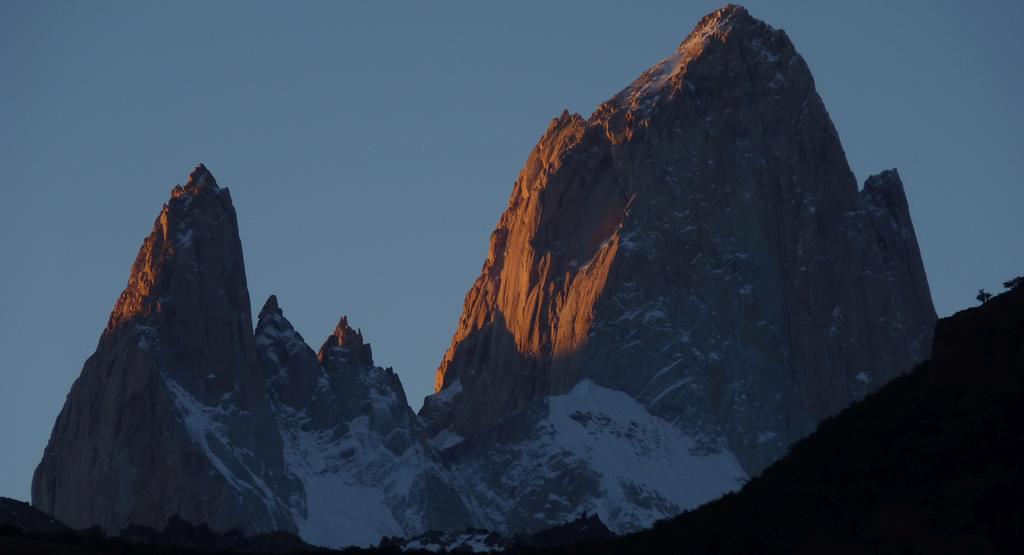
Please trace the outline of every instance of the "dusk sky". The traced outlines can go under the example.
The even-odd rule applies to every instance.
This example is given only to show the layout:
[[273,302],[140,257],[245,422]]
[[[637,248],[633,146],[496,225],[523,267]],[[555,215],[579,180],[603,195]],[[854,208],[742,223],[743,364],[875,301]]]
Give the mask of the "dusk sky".
[[[344,313],[372,344],[377,364],[396,368],[414,410],[432,390],[435,370],[451,340],[466,293],[486,257],[489,235],[505,207],[518,171],[550,120],[565,109],[587,115],[648,67],[670,54],[715,2],[338,3],[176,2],[75,3],[2,0],[0,6],[0,161],[4,167],[0,241],[0,495],[28,500],[31,476],[65,396],[99,337],[140,245],[172,188],[202,161],[231,193],[238,213],[254,315],[271,293],[310,345],[317,349]],[[942,317],[972,304],[980,286],[998,293],[1002,281],[1024,273],[1024,190],[1021,179],[1024,79],[1023,2],[747,2],[751,14],[787,31],[809,64],[858,180],[895,166],[903,178],[937,310]]]

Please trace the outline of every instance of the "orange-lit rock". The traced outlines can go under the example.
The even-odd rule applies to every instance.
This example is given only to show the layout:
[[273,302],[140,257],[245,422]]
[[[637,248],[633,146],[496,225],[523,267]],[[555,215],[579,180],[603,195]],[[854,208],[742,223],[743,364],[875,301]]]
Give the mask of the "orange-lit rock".
[[334,347],[338,348],[345,358],[353,364],[364,366],[373,366],[372,350],[369,343],[365,343],[361,331],[350,327],[347,316],[342,316],[336,328],[328,338],[318,354],[318,358],[323,364],[325,350]]
[[[785,33],[753,18],[742,7],[730,6],[706,16],[677,50],[587,117],[565,113],[553,120],[526,161],[494,233],[484,269],[468,293],[457,330],[437,372],[434,396],[428,398],[420,414],[438,437],[461,439],[448,453],[459,469],[520,468],[521,478],[502,477],[476,488],[480,504],[510,498],[502,517],[512,530],[540,527],[586,509],[597,512],[618,532],[686,508],[696,497],[665,498],[642,484],[642,476],[620,476],[581,487],[595,476],[587,455],[565,460],[554,470],[536,467],[527,459],[548,456],[524,447],[549,433],[547,396],[566,394],[582,381],[627,395],[698,441],[697,452],[733,454],[748,473],[756,473],[819,423],[928,355],[935,316],[902,186],[894,171],[874,179],[860,192],[808,67]],[[550,504],[559,484],[576,484],[563,507]],[[626,480],[629,500],[613,499],[608,492],[618,480]]]
[[139,251],[126,288],[118,300],[94,354],[87,360],[67,399],[33,479],[33,504],[78,529],[98,525],[111,534],[133,523],[161,529],[172,515],[221,530],[236,528],[251,531],[296,530],[290,514],[276,499],[295,486],[285,469],[280,438],[266,398],[266,389],[253,338],[252,320],[236,217],[228,190],[219,188],[205,166],[198,166],[185,186],[176,186]]

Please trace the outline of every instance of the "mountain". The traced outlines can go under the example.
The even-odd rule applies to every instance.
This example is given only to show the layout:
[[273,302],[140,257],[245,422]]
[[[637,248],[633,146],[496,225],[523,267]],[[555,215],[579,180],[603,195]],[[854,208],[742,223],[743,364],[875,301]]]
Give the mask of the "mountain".
[[160,531],[174,518],[219,532],[238,530],[248,534],[277,531],[296,533],[315,545],[373,545],[383,536],[412,535],[436,528],[461,529],[471,524],[470,514],[407,400],[396,373],[373,365],[371,347],[344,317],[316,354],[292,326],[272,295],[262,310],[254,331],[237,222],[228,189],[220,188],[208,170],[200,164],[184,186],[176,186],[137,255],[128,284],[116,304],[94,354],[86,362],[59,416],[32,483],[33,505],[77,529],[99,526],[108,534],[117,534],[134,525]]
[[741,486],[827,418],[928,357],[935,315],[902,183],[895,169],[872,177],[860,191],[807,65],[784,32],[755,19],[742,7],[730,5],[703,18],[679,48],[585,118],[568,112],[553,120],[526,162],[490,242],[490,252],[467,298],[454,338],[436,374],[436,393],[426,399],[420,415],[483,527],[504,531],[531,531],[574,519],[582,510],[596,514],[617,533],[640,529]]
[[1024,494],[1024,435],[1019,424],[1024,420],[1024,287],[1019,287],[982,305],[938,321],[931,359],[836,416],[823,422],[816,432],[793,446],[791,452],[738,492],[626,538],[576,547],[575,553],[642,553],[675,552],[684,544],[690,553],[787,553],[1018,553],[1024,542],[1024,514],[1020,501]]
[[[932,358],[828,420],[741,490],[644,531],[613,539],[596,519],[583,517],[567,525],[533,535],[517,544],[481,530],[467,530],[460,534],[427,533],[407,540],[390,538],[380,549],[351,551],[394,553],[397,548],[490,545],[527,553],[675,553],[684,545],[689,553],[1016,553],[1024,542],[1024,517],[1019,500],[1024,494],[1024,482],[1018,469],[1024,464],[1024,437],[1020,429],[1024,390],[1024,288],[1017,288],[988,302],[939,321]],[[69,536],[63,524],[17,501],[0,499],[0,549],[34,553],[102,553],[126,551],[116,540],[90,540]],[[207,537],[206,547],[272,552],[282,545],[299,552],[303,548],[285,535],[241,540],[230,533],[219,537],[177,522],[160,533],[135,531],[127,537],[158,544]],[[544,550],[543,546],[560,544],[563,538],[584,539],[584,543]],[[133,545],[131,552],[181,552],[149,548]]]
[[384,536],[478,543],[566,525],[548,539],[598,530],[579,515],[589,513],[617,534],[636,530],[737,489],[826,419],[913,366],[930,353],[935,316],[902,183],[895,169],[871,177],[860,191],[806,64],[787,37],[734,5],[706,16],[679,48],[586,118],[566,113],[553,121],[529,157],[491,241],[490,255],[468,295],[458,329],[437,373],[436,391],[415,414],[395,373],[374,363],[371,346],[345,316],[316,352],[303,340],[272,295],[253,324],[237,222],[230,195],[201,164],[172,194],[143,245],[96,348],[70,391],[32,481],[32,504],[76,529],[99,526],[108,534],[169,529],[170,535],[287,532],[319,546],[373,545]]
[[288,321],[272,295],[260,313],[255,335],[269,386],[271,405],[284,441],[285,460],[291,474],[300,480],[306,495],[292,498],[289,503],[301,536],[313,544],[335,546],[376,544],[383,536],[406,536],[434,529],[462,529],[471,523],[469,512],[433,447],[429,444],[423,427],[409,405],[398,377],[391,369],[374,366],[371,347],[344,317],[316,354],[310,349]]
[[59,415],[32,484],[33,505],[78,529],[97,525],[114,534],[132,523],[161,529],[173,515],[218,529],[295,530],[295,523],[278,500],[296,485],[286,472],[281,440],[271,413],[254,340],[250,306],[236,216],[228,189],[221,188],[202,164],[192,172],[186,186],[176,186],[139,251],[127,285],[114,308],[94,354],[88,358]]

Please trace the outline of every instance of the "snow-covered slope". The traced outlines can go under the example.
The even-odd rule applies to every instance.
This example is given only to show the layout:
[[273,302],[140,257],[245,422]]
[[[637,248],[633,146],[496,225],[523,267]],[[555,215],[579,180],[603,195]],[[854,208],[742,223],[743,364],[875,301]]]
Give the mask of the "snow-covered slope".
[[582,513],[595,514],[615,532],[634,530],[714,498],[741,485],[747,476],[733,454],[710,438],[691,437],[674,424],[649,413],[645,407],[627,394],[582,380],[567,394],[548,397],[540,411],[518,415],[501,436],[493,436],[474,445],[457,446],[449,453],[453,461],[452,474],[475,510],[480,526],[509,533],[539,530],[576,519]]
[[364,343],[361,333],[351,328],[344,317],[316,356],[284,316],[273,296],[260,313],[255,339],[265,368],[272,406],[281,430],[287,471],[303,485],[288,502],[301,537],[307,541],[322,546],[374,545],[384,536],[407,536],[433,529],[459,529],[471,523],[460,496],[449,485],[450,479],[407,402],[402,386],[392,370],[374,366],[369,344]]

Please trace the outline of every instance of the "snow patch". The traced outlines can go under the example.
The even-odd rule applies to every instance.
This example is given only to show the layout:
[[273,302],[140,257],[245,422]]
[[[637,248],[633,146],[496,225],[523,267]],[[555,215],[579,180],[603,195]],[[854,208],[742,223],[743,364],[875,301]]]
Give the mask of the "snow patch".
[[697,453],[695,440],[667,421],[650,414],[645,407],[626,393],[599,386],[588,379],[580,382],[567,395],[549,397],[549,420],[555,432],[553,442],[586,464],[601,477],[602,498],[592,500],[595,512],[614,529],[621,530],[649,526],[658,520],[672,515],[651,507],[642,507],[635,502],[637,496],[666,499],[680,511],[700,505],[738,487],[747,477],[732,452]]
[[384,463],[395,457],[384,449],[382,439],[369,429],[369,418],[365,416],[353,420],[349,425],[348,433],[337,439],[331,431],[310,430],[303,424],[304,414],[291,412],[282,407],[286,425],[282,426],[286,466],[302,482],[305,493],[305,507],[291,507],[300,536],[306,541],[316,545],[331,547],[359,546],[366,547],[376,544],[382,536],[404,535],[404,530],[394,517],[384,495],[382,484],[369,487],[360,477],[361,471],[394,468]]
[[[181,385],[169,377],[162,374],[163,380],[173,400],[182,421],[193,440],[206,456],[217,471],[238,491],[249,490],[255,493],[264,503],[270,515],[276,514],[277,500],[268,486],[253,472],[245,465],[246,455],[252,455],[248,450],[234,447],[227,436],[227,427],[220,421],[236,409],[208,406],[194,397]],[[244,473],[244,478],[239,476],[239,472]],[[230,393],[225,396],[225,400],[230,397]]]
[[756,438],[758,443],[761,444],[767,443],[777,437],[777,433],[770,431],[762,431]]
[[179,232],[176,237],[176,242],[179,248],[184,248],[192,246],[193,236],[193,229],[186,229]]
[[464,438],[450,429],[444,429],[437,433],[430,441],[431,445],[436,449],[440,451],[456,445],[462,442]]
[[434,402],[448,403],[464,390],[459,379],[457,379],[430,397],[434,400]]
[[[512,445],[502,445],[480,460],[456,467],[453,476],[462,482],[462,490],[472,497],[480,524],[504,532],[505,518],[522,500],[544,496],[547,500],[540,514],[535,516],[537,527],[552,526],[573,520],[582,512],[595,514],[617,534],[648,527],[657,521],[697,506],[739,487],[748,478],[733,453],[724,450],[713,452],[698,446],[698,441],[670,422],[649,413],[645,406],[626,393],[599,386],[588,379],[581,382],[566,394],[547,398],[547,415],[541,418],[528,439]],[[582,467],[597,480],[596,489],[555,489],[566,477],[579,475]],[[503,470],[497,482],[481,479],[494,464]]]

